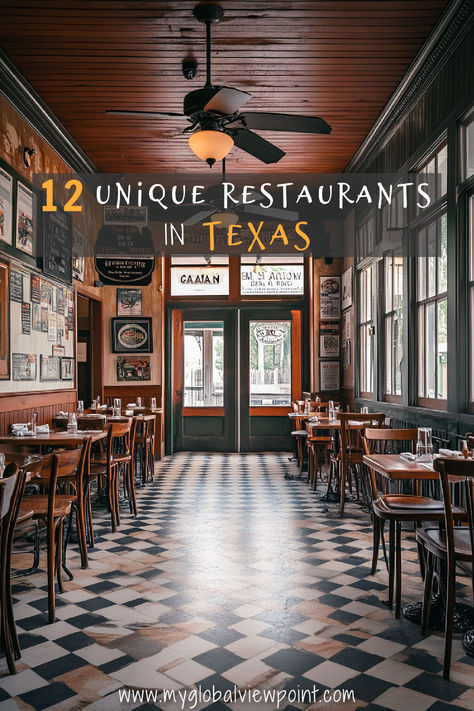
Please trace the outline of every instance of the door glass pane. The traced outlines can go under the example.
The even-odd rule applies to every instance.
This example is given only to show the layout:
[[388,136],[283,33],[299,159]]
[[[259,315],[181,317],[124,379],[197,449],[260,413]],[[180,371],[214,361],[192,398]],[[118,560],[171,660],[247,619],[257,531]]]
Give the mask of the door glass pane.
[[250,406],[286,406],[291,404],[291,321],[270,321],[251,321],[249,331],[250,365]]
[[426,383],[426,397],[431,398],[436,397],[435,384],[435,377],[436,373],[435,368],[435,360],[436,356],[435,352],[436,336],[435,303],[428,303],[426,307],[425,351]]
[[184,322],[184,407],[222,407],[224,403],[224,382],[223,378],[224,356],[224,343],[223,322]]
[[438,293],[444,293],[447,289],[447,216],[443,215],[440,220],[440,252],[438,262]]

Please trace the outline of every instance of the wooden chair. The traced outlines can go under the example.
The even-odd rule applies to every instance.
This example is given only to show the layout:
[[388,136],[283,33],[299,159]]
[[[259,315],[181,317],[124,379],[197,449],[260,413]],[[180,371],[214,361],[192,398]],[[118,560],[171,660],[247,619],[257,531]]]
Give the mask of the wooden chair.
[[26,479],[26,470],[18,468],[16,462],[11,462],[6,466],[0,481],[0,645],[5,653],[8,669],[11,674],[16,674],[15,662],[20,656],[19,649],[14,646],[18,639],[15,625],[11,589],[11,553],[13,538],[13,534]]
[[[474,585],[474,460],[439,459],[434,461],[434,468],[438,472],[443,496],[444,530],[431,528],[417,529],[417,539],[422,546],[426,556],[426,564],[422,620],[422,633],[426,634],[429,623],[433,582],[436,561],[446,568],[445,644],[444,649],[443,674],[445,679],[449,680],[452,650],[453,618],[456,589],[456,564],[469,571]],[[450,483],[464,483],[466,491],[467,526],[455,526],[455,521],[458,517],[451,499]]]
[[[339,511],[341,518],[344,514],[346,481],[349,481],[350,489],[352,492],[352,472],[356,466],[360,467],[363,462],[363,449],[361,435],[365,426],[371,428],[381,428],[383,424],[385,416],[383,413],[369,413],[339,412],[340,428],[339,437],[340,449],[334,458],[335,469],[337,469],[339,482],[340,506]],[[358,479],[355,475],[357,497],[359,497],[359,486]]]
[[[303,426],[303,419],[298,417],[294,419],[294,430],[292,430],[291,435],[296,441],[296,456],[299,468],[300,477],[303,471],[304,455],[304,444],[307,434],[306,430]],[[291,406],[292,412],[298,413],[303,411],[304,405],[303,401],[296,400],[292,402]]]
[[54,578],[56,573],[57,582],[59,591],[63,593],[62,572],[63,538],[63,527],[64,521],[71,512],[74,496],[66,494],[57,494],[57,482],[60,477],[70,478],[75,477],[78,468],[81,455],[81,449],[74,449],[59,452],[52,454],[51,472],[48,481],[40,476],[39,480],[41,484],[47,483],[48,494],[37,494],[24,497],[20,507],[20,516],[26,510],[32,510],[34,519],[40,519],[46,522],[47,538],[47,566],[48,588],[48,616],[50,624],[55,621],[55,601]]
[[133,449],[135,456],[135,463],[138,455],[140,455],[141,475],[142,484],[153,481],[154,473],[154,459],[155,437],[155,418],[152,419],[142,420],[139,417],[135,418],[136,423],[135,438],[135,445]]
[[[317,485],[317,475],[322,469],[322,465],[326,458],[327,452],[333,443],[333,439],[330,432],[322,435],[318,429],[319,434],[313,434],[313,429],[310,423],[306,423],[306,427],[307,433],[306,442],[308,453],[308,481],[314,490]],[[326,415],[329,409],[329,402],[322,402],[310,401],[310,411],[316,413],[322,413]],[[339,402],[334,402],[335,407],[339,407]]]
[[[387,563],[389,578],[389,605],[391,610],[395,598],[395,618],[400,618],[401,602],[401,537],[402,523],[407,522],[418,526],[425,521],[441,521],[444,515],[442,503],[432,498],[418,495],[417,481],[414,482],[414,490],[413,494],[388,493],[383,477],[379,488],[374,470],[368,467],[368,481],[372,504],[373,544],[371,574],[375,574],[377,567],[380,543],[382,543],[385,554],[385,544],[383,535],[385,522],[389,522],[389,554]],[[376,429],[366,428],[362,437],[364,453],[368,455],[375,453],[394,453],[394,443],[404,443],[404,448],[413,452],[417,439],[417,429]],[[424,558],[419,545],[420,568],[424,574]],[[462,516],[462,511],[458,508],[458,514]]]
[[128,495],[130,507],[130,512],[136,515],[137,511],[132,460],[132,451],[134,431],[132,433],[132,424],[135,430],[134,418],[121,418],[121,421],[114,421],[109,423],[105,452],[91,457],[90,471],[92,476],[99,477],[105,480],[107,489],[109,510],[110,510],[112,530],[115,532],[120,524],[119,497],[119,477],[122,472],[124,488]]

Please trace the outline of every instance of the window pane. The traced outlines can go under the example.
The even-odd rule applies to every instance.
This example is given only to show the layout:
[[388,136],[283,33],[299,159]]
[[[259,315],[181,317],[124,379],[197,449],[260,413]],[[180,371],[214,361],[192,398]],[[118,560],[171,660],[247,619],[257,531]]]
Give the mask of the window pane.
[[241,295],[304,295],[304,264],[273,265],[258,263],[254,259],[254,264],[241,264]]
[[389,257],[385,257],[384,263],[385,267],[385,312],[390,312],[392,309],[393,301],[392,297],[393,263],[393,257],[391,254]]
[[[426,256],[418,256],[417,261],[417,299],[422,300],[426,298]],[[418,255],[424,255],[426,246],[425,239],[426,241],[426,230],[422,230],[418,233],[417,240],[417,247]]]
[[401,309],[403,302],[403,258],[400,256],[394,256],[394,277],[393,284],[394,282],[393,291],[393,309]]
[[223,368],[224,351],[223,322],[185,322],[184,327],[184,407],[222,407],[224,403]]
[[443,215],[440,219],[440,243],[439,248],[438,271],[438,293],[441,294],[447,291],[447,216]]
[[437,237],[436,222],[429,224],[427,231],[428,268],[428,291],[427,296],[429,297],[434,296],[437,292],[436,288],[437,244]]
[[393,323],[393,342],[394,346],[393,351],[393,394],[397,395],[401,395],[402,370],[403,350],[403,319],[396,314]]
[[421,305],[418,309],[418,397],[425,397],[425,340],[424,336],[425,330],[425,307]]
[[429,398],[436,398],[436,392],[436,320],[435,303],[430,303],[426,305],[425,346],[425,358],[426,380],[426,392],[425,396]]
[[469,240],[470,262],[470,271],[469,280],[474,282],[474,195],[470,197],[469,204]]
[[249,335],[250,363],[250,406],[285,406],[291,404],[291,322],[261,321],[251,321]]
[[446,193],[447,187],[447,144],[437,153],[437,172],[440,177],[440,192],[438,192],[438,197],[442,196]]
[[385,330],[386,360],[386,375],[385,392],[388,394],[393,394],[392,385],[393,363],[392,358],[393,350],[392,346],[393,342],[393,337],[392,326],[393,324],[391,315],[386,318]]
[[447,300],[445,299],[437,303],[438,315],[437,313],[438,323],[437,354],[437,380],[438,392],[437,397],[444,399],[447,397]]
[[474,121],[471,121],[465,128],[465,148],[466,152],[465,161],[465,179],[473,175],[474,175]]

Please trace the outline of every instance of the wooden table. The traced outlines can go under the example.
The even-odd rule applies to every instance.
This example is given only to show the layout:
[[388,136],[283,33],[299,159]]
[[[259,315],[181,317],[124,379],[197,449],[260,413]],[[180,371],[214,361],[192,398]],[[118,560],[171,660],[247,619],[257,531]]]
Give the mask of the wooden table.
[[434,471],[431,465],[427,465],[404,459],[398,454],[374,454],[363,456],[363,463],[387,479],[399,481],[402,480],[438,480],[438,473]]
[[15,444],[25,446],[63,446],[76,447],[81,446],[86,437],[91,437],[93,442],[104,439],[108,434],[102,430],[78,431],[75,435],[67,432],[51,430],[49,433],[22,436],[14,435],[0,435],[0,444]]

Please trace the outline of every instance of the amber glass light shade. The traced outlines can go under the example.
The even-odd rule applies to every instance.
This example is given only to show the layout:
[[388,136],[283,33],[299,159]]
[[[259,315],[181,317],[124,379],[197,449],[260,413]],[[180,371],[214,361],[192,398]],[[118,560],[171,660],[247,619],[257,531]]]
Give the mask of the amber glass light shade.
[[216,161],[219,161],[226,157],[234,145],[233,139],[227,134],[223,132],[214,130],[201,130],[192,134],[189,138],[189,146],[195,155],[212,166]]

